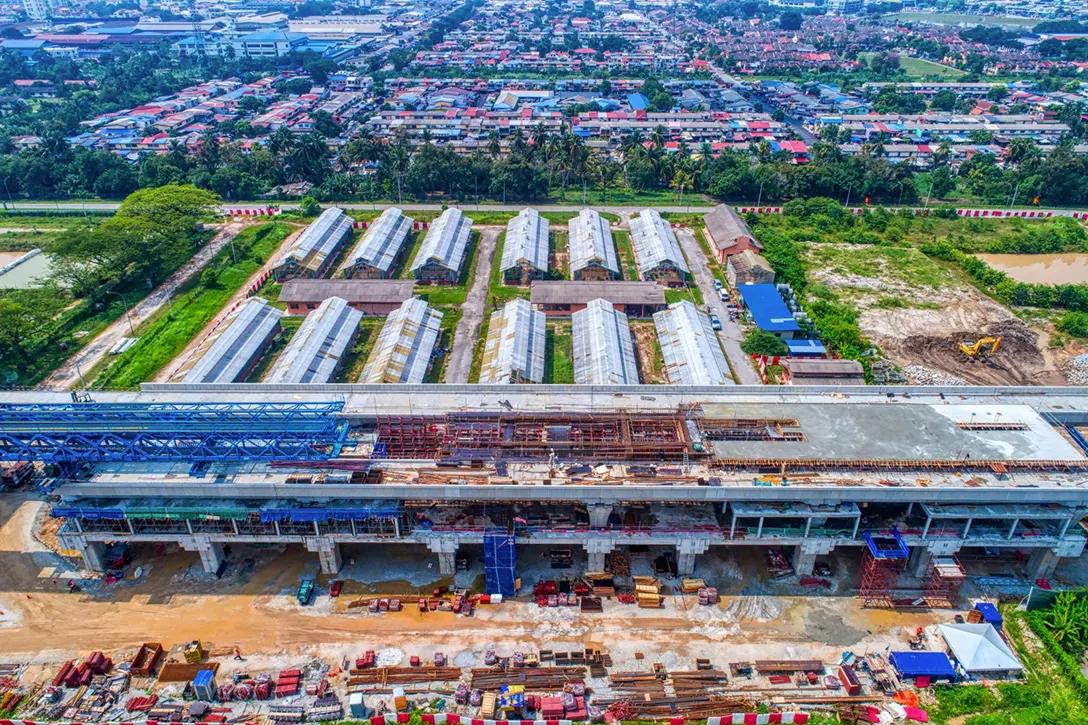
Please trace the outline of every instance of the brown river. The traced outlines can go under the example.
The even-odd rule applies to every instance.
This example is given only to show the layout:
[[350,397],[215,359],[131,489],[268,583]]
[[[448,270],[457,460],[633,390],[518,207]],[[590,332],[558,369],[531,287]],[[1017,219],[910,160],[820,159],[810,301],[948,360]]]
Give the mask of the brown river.
[[1063,284],[1080,283],[1088,283],[1088,254],[1080,253],[1062,253],[1058,254],[981,254],[975,255],[995,269],[1002,271],[1017,281],[1028,283]]

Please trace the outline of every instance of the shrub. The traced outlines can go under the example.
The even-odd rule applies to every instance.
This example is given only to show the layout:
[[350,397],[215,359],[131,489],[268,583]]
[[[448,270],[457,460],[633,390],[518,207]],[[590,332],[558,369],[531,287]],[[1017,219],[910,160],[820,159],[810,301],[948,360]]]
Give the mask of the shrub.
[[780,356],[786,354],[788,349],[785,343],[771,333],[759,329],[755,329],[749,333],[741,347],[744,352],[750,355]]

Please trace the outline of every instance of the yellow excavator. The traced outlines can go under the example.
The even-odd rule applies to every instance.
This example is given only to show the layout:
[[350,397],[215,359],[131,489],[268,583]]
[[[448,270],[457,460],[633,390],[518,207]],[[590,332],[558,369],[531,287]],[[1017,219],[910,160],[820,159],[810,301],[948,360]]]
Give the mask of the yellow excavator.
[[960,344],[960,350],[972,361],[980,359],[994,367],[994,363],[988,357],[996,353],[1002,340],[1002,337],[983,337],[973,343],[969,343],[965,342]]

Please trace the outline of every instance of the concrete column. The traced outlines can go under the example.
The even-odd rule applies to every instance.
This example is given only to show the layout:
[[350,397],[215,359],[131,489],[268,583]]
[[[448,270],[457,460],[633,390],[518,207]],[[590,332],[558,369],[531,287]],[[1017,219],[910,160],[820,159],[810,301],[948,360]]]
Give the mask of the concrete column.
[[973,522],[973,518],[968,518],[962,534],[961,538],[966,540],[968,536],[971,526]]
[[1065,520],[1062,526],[1060,531],[1059,538],[1064,538],[1070,525],[1073,523],[1073,519],[1071,518]]
[[916,546],[911,549],[910,556],[907,567],[910,574],[917,578],[923,578],[928,572],[932,564],[932,553],[929,548],[922,546]]
[[590,523],[591,528],[604,528],[608,527],[608,521],[613,509],[612,505],[599,503],[587,504]]
[[704,539],[681,539],[677,545],[677,570],[679,576],[687,576],[694,572],[695,566],[695,557],[706,552],[709,547],[710,542]]
[[1052,578],[1059,560],[1057,555],[1051,548],[1040,548],[1034,550],[1030,556],[1027,563],[1027,573],[1030,579],[1048,579]]
[[764,522],[764,517],[760,516],[758,522],[757,533],[756,538],[761,538]]
[[104,557],[105,553],[105,544],[98,542],[84,542],[76,548],[81,554],[86,569],[97,572],[105,572],[105,567]]
[[854,525],[852,534],[851,539],[853,540],[857,538],[857,534],[859,527],[861,518],[857,516],[854,520]]
[[451,576],[455,574],[456,570],[456,554],[459,548],[459,539],[440,538],[430,542],[428,545],[431,551],[438,555],[439,571],[442,576]]
[[342,558],[339,544],[334,544],[327,550],[318,551],[321,569],[322,573],[331,575],[339,572],[342,566]]
[[615,541],[611,539],[594,538],[586,541],[583,546],[587,556],[587,571],[591,571],[596,572],[605,571],[605,557],[615,548]]
[[805,531],[803,537],[804,538],[808,538],[811,527],[812,521],[812,517],[806,519]]
[[924,526],[921,538],[925,539],[927,535],[932,521],[931,517],[927,515],[926,522]]
[[206,536],[183,537],[179,543],[184,550],[199,553],[204,570],[209,573],[217,573],[225,558],[224,548],[221,543],[212,541]]
[[1015,534],[1016,529],[1019,523],[1019,518],[1013,520],[1008,533],[1007,538],[1009,540],[1013,539]]
[[794,567],[798,576],[810,576],[813,572],[817,555],[815,551],[809,551],[801,546],[797,546],[795,554]]

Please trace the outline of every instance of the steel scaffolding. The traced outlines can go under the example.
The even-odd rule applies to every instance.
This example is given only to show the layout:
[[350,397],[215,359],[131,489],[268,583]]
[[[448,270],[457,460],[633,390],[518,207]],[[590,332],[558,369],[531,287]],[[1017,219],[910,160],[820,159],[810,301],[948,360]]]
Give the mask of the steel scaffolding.
[[897,529],[893,528],[891,537],[883,536],[873,537],[867,530],[863,536],[867,545],[865,549],[859,595],[864,607],[880,607],[889,608],[893,606],[892,591],[896,585],[909,557],[909,550]]
[[932,568],[926,583],[926,591],[925,598],[927,607],[942,608],[954,608],[955,604],[959,597],[960,590],[966,578],[965,570],[955,557],[951,556],[933,557]]
[[338,456],[348,428],[338,415],[343,407],[343,401],[323,403],[123,404],[89,403],[22,405],[18,404],[0,405],[0,460],[37,460],[69,464],[99,461],[136,461],[177,460],[191,462],[229,460],[320,460]]

